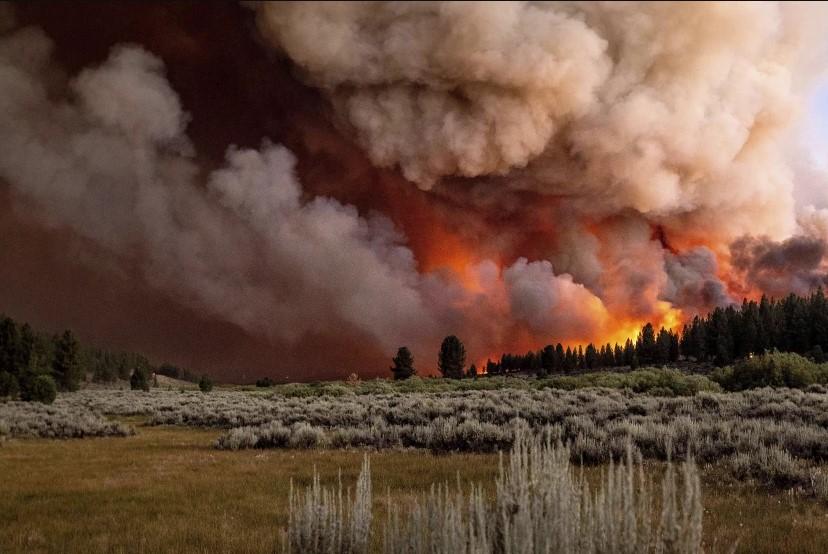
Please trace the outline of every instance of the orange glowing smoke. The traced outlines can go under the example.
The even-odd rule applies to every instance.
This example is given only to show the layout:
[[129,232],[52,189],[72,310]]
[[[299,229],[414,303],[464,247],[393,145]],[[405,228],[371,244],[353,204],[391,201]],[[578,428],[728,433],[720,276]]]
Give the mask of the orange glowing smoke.
[[469,293],[478,294],[484,291],[475,267],[482,261],[471,246],[462,238],[442,226],[433,226],[425,237],[420,238],[418,263],[421,272],[450,272],[452,277]]

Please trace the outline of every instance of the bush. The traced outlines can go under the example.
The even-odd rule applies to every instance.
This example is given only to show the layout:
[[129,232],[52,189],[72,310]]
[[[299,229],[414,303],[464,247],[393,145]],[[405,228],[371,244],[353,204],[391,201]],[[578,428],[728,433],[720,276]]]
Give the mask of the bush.
[[664,369],[646,368],[625,373],[611,372],[598,372],[575,376],[566,376],[544,379],[538,382],[538,387],[568,390],[596,387],[620,389],[628,389],[638,393],[646,393],[656,390],[661,395],[690,396],[702,391],[715,392],[721,390],[720,386],[715,382],[702,375],[689,375],[673,369]]
[[316,396],[318,395],[316,390],[310,384],[300,383],[290,383],[288,384],[276,386],[274,394],[288,398],[306,398]]
[[213,382],[207,375],[203,375],[199,381],[199,388],[203,393],[207,393],[213,390]]
[[372,380],[361,382],[355,392],[360,395],[375,394],[390,394],[395,392],[395,387],[393,382],[386,380],[377,378]]
[[150,386],[148,371],[144,368],[136,367],[133,372],[130,378],[130,386],[132,390],[150,391]]
[[825,383],[828,376],[828,367],[824,364],[818,364],[806,358],[795,353],[781,353],[777,351],[741,360],[731,367],[726,367],[713,373],[711,377],[722,385],[726,390],[735,391],[766,387],[786,387],[803,389],[814,383]]
[[811,483],[811,475],[786,451],[777,446],[769,447],[760,444],[755,450],[749,453],[740,453],[732,455],[726,463],[732,476],[739,480],[754,479],[768,486],[783,488],[807,485]]
[[339,397],[356,394],[355,393],[352,387],[337,383],[331,383],[320,386],[316,395],[323,396]]
[[256,387],[263,388],[267,388],[271,387],[275,385],[275,383],[271,378],[267,377],[264,378],[260,379],[259,379],[255,382]]
[[29,388],[27,400],[49,404],[53,403],[57,394],[57,385],[54,379],[48,375],[38,375],[33,379]]

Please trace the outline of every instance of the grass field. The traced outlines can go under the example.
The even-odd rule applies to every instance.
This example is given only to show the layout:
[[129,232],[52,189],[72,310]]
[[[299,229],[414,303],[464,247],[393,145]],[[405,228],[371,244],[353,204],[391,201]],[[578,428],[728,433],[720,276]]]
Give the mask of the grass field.
[[[335,482],[341,468],[343,481],[352,487],[358,472],[363,452],[343,450],[273,450],[217,451],[210,446],[221,431],[176,427],[139,427],[136,437],[70,440],[17,439],[6,442],[0,449],[0,552],[272,552],[279,547],[280,531],[287,523],[286,505],[291,478],[296,485],[308,484],[315,466],[325,482]],[[828,552],[828,509],[822,504],[785,493],[770,494],[746,485],[723,486],[716,474],[704,475],[705,534],[707,550],[727,551],[738,540],[738,552]],[[376,511],[383,513],[388,490],[392,501],[401,501],[435,482],[456,481],[458,473],[463,481],[490,482],[497,473],[497,454],[455,454],[438,456],[414,451],[371,453]]]

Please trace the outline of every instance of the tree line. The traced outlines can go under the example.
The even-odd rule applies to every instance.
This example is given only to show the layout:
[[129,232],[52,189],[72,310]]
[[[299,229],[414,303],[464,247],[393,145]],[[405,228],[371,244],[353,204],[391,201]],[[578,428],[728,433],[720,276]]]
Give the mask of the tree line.
[[114,382],[118,380],[129,380],[132,389],[149,390],[153,374],[165,375],[172,378],[198,383],[204,392],[212,388],[212,382],[204,376],[200,377],[188,370],[166,363],[156,367],[143,355],[130,352],[115,352],[81,344],[70,330],[54,335],[36,331],[27,323],[18,323],[14,319],[0,315],[0,397],[18,398],[25,401],[33,400],[49,403],[53,401],[58,391],[77,391],[89,373],[94,382]]
[[[528,371],[542,376],[554,373],[564,373],[574,371],[628,366],[635,369],[641,364],[664,364],[677,361],[679,357],[679,335],[663,327],[657,332],[649,322],[643,328],[636,341],[628,339],[623,346],[607,344],[597,347],[591,343],[586,346],[571,347],[560,344],[550,344],[539,350],[520,354],[504,353],[497,361],[487,360],[485,374],[496,375]],[[477,377],[481,373],[474,363],[465,369],[466,354],[464,344],[453,334],[443,340],[438,356],[438,369],[443,377],[456,379]],[[391,371],[395,379],[405,379],[416,374],[412,355],[407,347],[401,347],[392,361]]]
[[711,362],[719,366],[727,365],[739,359],[769,351],[792,352],[809,357],[821,364],[825,359],[825,353],[828,348],[828,301],[821,287],[807,297],[793,294],[779,300],[763,296],[759,302],[744,300],[741,305],[715,309],[705,317],[696,317],[683,328],[680,349],[683,355],[701,361]]
[[67,330],[63,334],[51,336],[35,332],[28,323],[20,325],[9,317],[0,317],[0,396],[18,397],[23,400],[34,400],[51,403],[54,399],[58,390],[71,391],[78,390],[83,374],[79,361],[79,344],[71,332]]
[[[724,366],[752,355],[773,351],[792,352],[806,356],[819,363],[825,362],[828,349],[828,301],[821,287],[808,296],[790,295],[779,300],[764,296],[758,301],[744,300],[742,304],[716,308],[705,316],[697,316],[678,333],[663,327],[657,330],[650,322],[644,325],[635,340],[627,339],[623,345],[617,344],[565,346],[561,343],[549,344],[538,350],[521,354],[505,353],[497,360],[487,360],[485,374],[498,375],[520,372],[531,372],[541,376],[549,374],[622,367],[638,368],[642,365],[666,365],[680,360]],[[474,377],[479,373],[474,364],[465,369],[465,347],[455,335],[444,338],[438,356],[438,368],[443,377],[452,378]],[[404,379],[416,373],[412,356],[407,347],[400,347],[390,370],[396,379]]]

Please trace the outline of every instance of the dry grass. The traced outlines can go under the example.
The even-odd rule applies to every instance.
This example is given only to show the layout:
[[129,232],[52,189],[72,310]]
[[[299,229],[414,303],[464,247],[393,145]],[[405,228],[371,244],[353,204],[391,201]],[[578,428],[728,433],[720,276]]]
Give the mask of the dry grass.
[[[313,450],[219,451],[210,448],[219,431],[187,428],[140,427],[138,436],[64,441],[33,439],[8,441],[0,450],[0,552],[271,552],[279,546],[279,531],[288,524],[287,505],[290,478],[298,486],[310,484],[314,465],[326,484],[335,484],[340,467],[345,484],[354,484],[362,461],[362,452]],[[707,477],[704,492],[706,543],[715,535],[720,545],[729,545],[738,538],[740,552],[828,552],[828,511],[823,504],[784,494],[769,494],[742,485],[722,488],[716,475]],[[442,456],[406,451],[371,453],[371,461],[377,518],[383,518],[386,490],[390,490],[392,501],[410,500],[434,482],[455,482],[458,471],[463,480],[493,484],[497,474],[497,455],[457,454]]]

